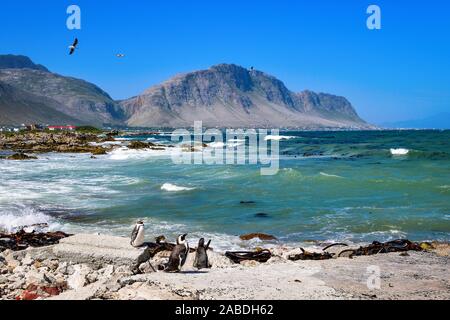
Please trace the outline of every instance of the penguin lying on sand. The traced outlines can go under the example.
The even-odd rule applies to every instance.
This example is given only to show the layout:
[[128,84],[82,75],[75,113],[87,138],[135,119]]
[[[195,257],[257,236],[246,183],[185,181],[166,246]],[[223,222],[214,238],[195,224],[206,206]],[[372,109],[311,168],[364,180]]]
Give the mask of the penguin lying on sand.
[[177,244],[174,248],[171,254],[168,262],[166,266],[164,271],[167,272],[171,272],[173,273],[181,271],[181,269],[184,265],[186,261],[189,251],[189,245],[186,239],[187,234],[183,234],[185,235],[180,235],[177,239]]
[[208,258],[207,251],[209,248],[211,241],[211,240],[205,245],[205,239],[201,238],[199,241],[198,247],[196,253],[196,255],[193,266],[198,269],[207,269],[212,267],[212,266],[209,262]]

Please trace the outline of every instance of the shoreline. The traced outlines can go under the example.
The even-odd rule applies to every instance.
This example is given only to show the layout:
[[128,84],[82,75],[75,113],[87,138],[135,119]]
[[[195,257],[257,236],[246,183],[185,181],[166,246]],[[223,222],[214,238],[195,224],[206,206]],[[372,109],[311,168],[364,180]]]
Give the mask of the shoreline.
[[[282,300],[305,299],[360,299],[364,300],[383,299],[450,299],[450,280],[448,276],[450,246],[443,243],[439,249],[416,252],[389,253],[350,258],[343,257],[317,261],[289,261],[287,256],[300,253],[300,248],[277,246],[271,248],[272,256],[266,263],[247,261],[237,265],[221,253],[207,251],[213,268],[199,271],[191,267],[195,254],[190,253],[181,273],[152,272],[146,262],[140,263],[138,274],[132,271],[135,262],[145,252],[144,248],[137,249],[130,246],[127,238],[107,236],[78,234],[61,240],[59,244],[15,252],[6,251],[0,254],[0,299],[27,299],[88,300],[96,299],[117,300],[188,300],[245,299],[268,300],[276,298]],[[379,269],[379,289],[368,288],[367,283],[374,267]],[[167,260],[170,251],[161,251],[148,261],[156,267]],[[332,248],[330,252],[336,252],[342,248]]]

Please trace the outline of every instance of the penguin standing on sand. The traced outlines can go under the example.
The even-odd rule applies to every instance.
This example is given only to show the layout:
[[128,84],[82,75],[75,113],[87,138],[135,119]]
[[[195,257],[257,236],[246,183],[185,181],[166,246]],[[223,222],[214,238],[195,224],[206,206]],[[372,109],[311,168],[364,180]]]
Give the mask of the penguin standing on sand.
[[138,221],[135,226],[132,232],[131,236],[131,240],[130,244],[134,247],[140,247],[144,245],[145,232],[144,227],[144,222],[142,221]]
[[183,234],[185,235],[180,235],[177,239],[177,243],[173,250],[171,254],[168,262],[164,271],[173,273],[181,271],[181,269],[184,265],[186,261],[190,249],[188,243],[186,239],[187,234]]
[[205,245],[205,239],[201,238],[199,241],[198,247],[196,253],[196,255],[193,266],[198,269],[207,269],[212,267],[208,260],[207,249],[208,251],[211,241],[211,240]]

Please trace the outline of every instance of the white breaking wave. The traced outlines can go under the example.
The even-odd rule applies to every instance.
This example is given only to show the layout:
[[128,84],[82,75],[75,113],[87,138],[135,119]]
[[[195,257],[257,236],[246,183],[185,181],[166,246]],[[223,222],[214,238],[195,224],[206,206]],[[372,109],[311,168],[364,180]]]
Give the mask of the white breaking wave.
[[337,175],[329,174],[322,172],[320,172],[320,175],[326,177],[340,178],[344,178],[341,176]]
[[210,143],[209,146],[209,147],[214,148],[224,148],[226,146],[225,143],[221,142],[212,142],[214,143]]
[[196,188],[191,188],[187,187],[179,186],[169,183],[166,183],[162,185],[161,190],[167,191],[170,192],[174,192],[189,191],[193,190]]
[[394,155],[407,155],[410,151],[407,149],[403,148],[400,148],[396,149],[390,149],[391,154]]
[[16,210],[12,210],[2,211],[0,215],[0,230],[4,230],[8,232],[14,232],[18,227],[29,226],[39,224],[48,224],[50,230],[58,230],[61,226],[51,217],[30,207],[21,207]]
[[295,136],[281,136],[269,135],[265,137],[265,141],[274,140],[278,141],[283,140],[288,140],[298,138]]
[[163,150],[154,150],[150,149],[136,150],[130,149],[126,147],[116,149],[109,153],[109,158],[112,160],[118,160],[139,159],[148,158],[158,156],[170,156],[171,152],[171,151],[167,149]]

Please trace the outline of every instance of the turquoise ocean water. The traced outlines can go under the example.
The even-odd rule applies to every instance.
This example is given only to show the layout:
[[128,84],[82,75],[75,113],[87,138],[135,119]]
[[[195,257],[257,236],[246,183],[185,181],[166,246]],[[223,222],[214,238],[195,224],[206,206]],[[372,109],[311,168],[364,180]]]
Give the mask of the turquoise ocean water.
[[[175,165],[165,152],[137,151],[122,149],[94,160],[88,155],[44,154],[36,161],[19,162],[0,160],[0,228],[11,230],[14,226],[45,222],[49,223],[51,228],[71,232],[96,232],[128,236],[135,219],[145,218],[148,238],[164,234],[171,239],[180,233],[188,232],[193,239],[202,236],[211,237],[218,248],[229,249],[243,246],[237,235],[253,232],[262,232],[275,235],[283,243],[296,244],[311,240],[326,241],[373,241],[407,237],[414,240],[450,240],[450,131],[372,131],[368,132],[281,132],[286,139],[280,141],[280,172],[274,176],[261,176],[258,165]],[[170,137],[162,135],[148,135],[128,138],[169,144]],[[393,155],[391,149],[408,149],[407,155]]]

